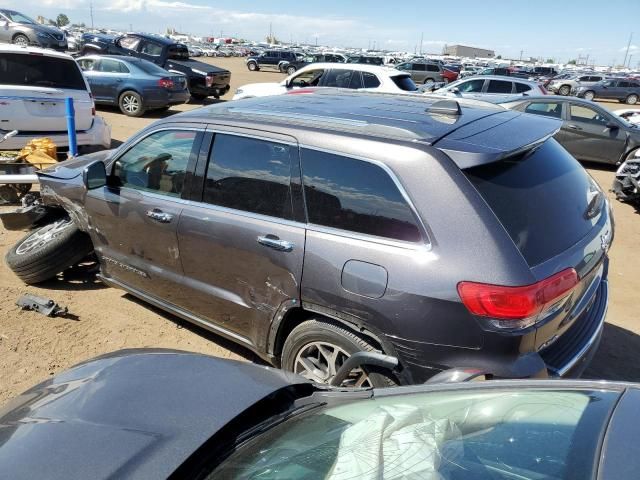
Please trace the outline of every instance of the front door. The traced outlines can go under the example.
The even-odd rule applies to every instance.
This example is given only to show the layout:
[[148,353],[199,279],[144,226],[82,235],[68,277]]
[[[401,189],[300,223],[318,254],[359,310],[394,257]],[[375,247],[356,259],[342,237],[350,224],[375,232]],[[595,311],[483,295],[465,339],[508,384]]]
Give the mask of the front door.
[[143,138],[116,159],[109,167],[110,176],[106,187],[90,191],[87,195],[86,208],[92,228],[90,233],[105,276],[127,287],[174,304],[179,300],[182,271],[178,246],[177,230],[184,203],[181,197],[185,188],[185,177],[189,165],[193,166],[202,136],[201,132],[181,128],[165,129],[154,132]]
[[178,236],[185,277],[184,308],[208,323],[210,327],[250,345],[264,345],[270,324],[281,306],[299,305],[299,293],[305,245],[305,225],[294,221],[290,181],[292,169],[298,168],[298,149],[294,139],[284,136],[271,136],[271,140],[226,133],[216,133],[210,155],[203,170],[203,192],[195,197],[196,201],[184,206],[178,230]]
[[617,123],[609,114],[599,109],[583,104],[569,103],[568,118],[563,124],[563,146],[577,159],[615,164],[622,154],[626,143],[626,135],[624,130],[620,128],[606,128],[610,122]]

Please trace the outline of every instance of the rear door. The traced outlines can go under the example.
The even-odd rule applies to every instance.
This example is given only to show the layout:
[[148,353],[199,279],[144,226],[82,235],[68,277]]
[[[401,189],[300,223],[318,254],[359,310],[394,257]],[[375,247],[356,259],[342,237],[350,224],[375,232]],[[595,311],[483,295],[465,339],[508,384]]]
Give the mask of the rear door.
[[577,159],[615,164],[623,153],[626,142],[626,133],[623,128],[612,129],[605,127],[609,122],[620,123],[602,109],[594,106],[574,103],[570,102],[568,106],[568,119],[563,125],[564,136],[562,145]]
[[177,229],[185,202],[183,198],[187,190],[187,172],[194,168],[204,132],[191,126],[163,125],[138,139],[110,164],[109,185],[89,192],[85,204],[92,228],[91,233],[96,252],[101,262],[103,274],[109,279],[127,288],[171,304],[177,304],[181,297],[181,281],[183,273],[178,246]]
[[97,63],[97,73],[94,80],[98,87],[95,95],[100,97],[103,101],[117,102],[118,98],[118,94],[121,89],[122,84],[128,79],[130,75],[128,67],[121,61],[109,58],[101,58]]
[[93,121],[93,104],[86,82],[76,61],[70,58],[28,53],[0,53],[0,96],[6,104],[0,108],[0,128],[7,130],[55,132],[66,132],[65,98],[70,97],[74,100],[76,127],[78,131],[89,129]]
[[506,94],[510,94],[514,92],[513,82],[509,80],[500,80],[493,79],[489,80],[484,93],[491,94],[499,94],[503,95]]
[[293,137],[239,129],[232,131],[215,131],[213,147],[199,159],[197,175],[203,187],[192,196],[193,201],[185,205],[178,230],[178,236],[186,287],[180,304],[212,328],[249,345],[264,345],[271,321],[280,309],[299,305],[299,293],[305,247],[305,227],[294,213],[291,179],[299,179],[298,146]]

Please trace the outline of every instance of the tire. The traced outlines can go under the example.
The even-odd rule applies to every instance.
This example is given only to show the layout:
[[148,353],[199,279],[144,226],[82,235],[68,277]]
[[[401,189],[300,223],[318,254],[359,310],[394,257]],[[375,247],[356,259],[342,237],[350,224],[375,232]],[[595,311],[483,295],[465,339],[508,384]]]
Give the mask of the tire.
[[428,78],[424,80],[424,85],[430,86],[434,84],[435,83],[434,79],[430,78]]
[[584,94],[583,98],[586,100],[591,101],[595,98],[595,93],[592,91],[586,91]]
[[249,71],[258,71],[259,69],[258,65],[254,62],[250,62],[246,64]]
[[631,105],[635,105],[638,101],[638,95],[634,94],[631,94],[627,96],[625,100],[625,103]]
[[192,98],[198,101],[203,101],[209,96],[202,94],[191,93],[193,94],[190,96],[194,97]]
[[93,246],[89,236],[77,228],[69,218],[63,218],[32,231],[15,244],[6,254],[5,260],[10,269],[26,284],[36,284],[53,278],[60,272],[77,263],[93,251]]
[[[344,360],[355,353],[361,351],[372,351],[376,350],[371,344],[361,337],[337,324],[321,319],[312,319],[304,322],[293,329],[285,341],[281,357],[281,366],[286,370],[296,372],[319,383],[328,383]],[[398,385],[397,381],[390,372],[375,368],[364,368],[364,373],[359,369],[355,369],[342,385],[351,387],[368,386],[378,388]],[[328,357],[322,355],[320,351],[336,353],[336,357],[333,368],[329,367]],[[306,354],[307,364],[320,367],[311,372],[304,369],[303,364],[300,360],[304,360]]]
[[294,66],[290,66],[286,68],[286,71],[287,75],[291,75],[295,73],[296,72],[296,68]]
[[12,39],[12,43],[18,45],[23,46],[27,46],[30,44],[29,40],[27,36],[23,34],[16,34]]
[[562,85],[558,90],[558,94],[563,96],[567,96],[570,94],[571,90],[571,89],[570,85]]
[[142,97],[136,92],[132,91],[124,91],[120,96],[118,101],[118,105],[122,113],[130,117],[140,117],[145,113],[145,109],[143,105]]

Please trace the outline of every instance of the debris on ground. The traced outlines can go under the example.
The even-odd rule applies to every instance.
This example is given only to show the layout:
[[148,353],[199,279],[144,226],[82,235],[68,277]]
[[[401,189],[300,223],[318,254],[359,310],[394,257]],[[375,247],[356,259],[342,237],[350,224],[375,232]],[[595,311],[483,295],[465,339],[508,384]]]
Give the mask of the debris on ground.
[[54,317],[59,316],[63,317],[67,315],[68,311],[67,307],[61,307],[53,300],[40,297],[30,294],[24,294],[17,300],[16,304],[24,310],[30,310],[35,311],[49,317]]

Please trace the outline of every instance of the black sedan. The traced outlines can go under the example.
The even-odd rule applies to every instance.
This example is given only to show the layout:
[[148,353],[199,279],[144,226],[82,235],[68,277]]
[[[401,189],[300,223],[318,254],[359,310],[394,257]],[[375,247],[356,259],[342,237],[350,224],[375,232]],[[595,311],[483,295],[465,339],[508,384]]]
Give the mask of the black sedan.
[[583,161],[590,161],[617,165],[628,159],[633,157],[640,146],[640,126],[630,122],[597,104],[590,101],[572,97],[546,95],[535,97],[524,97],[502,103],[504,107],[515,110],[557,119],[563,122],[561,128],[554,137],[559,143],[577,159]]
[[0,410],[0,471],[5,478],[18,479],[134,478],[263,479],[429,479],[448,480],[635,479],[640,468],[640,389],[638,385],[589,381],[539,380],[433,384],[382,389],[346,389],[313,384],[306,379],[280,370],[189,353],[164,350],[121,351],[79,365],[25,392]]

